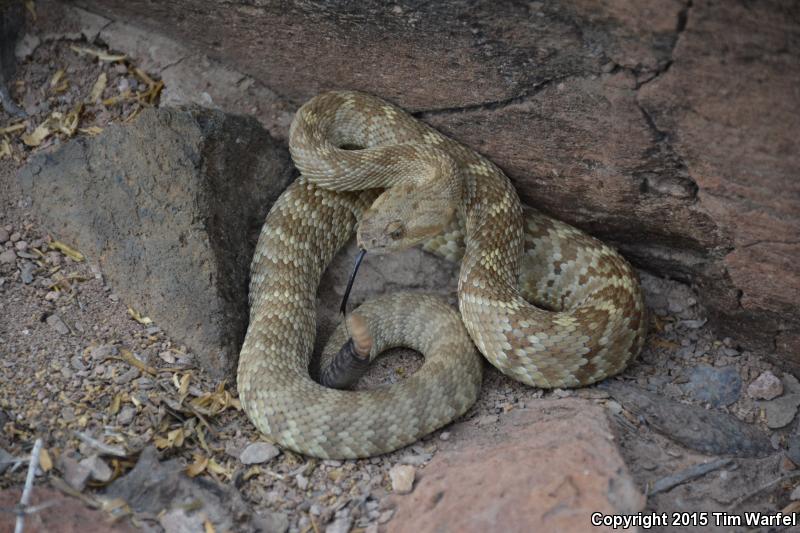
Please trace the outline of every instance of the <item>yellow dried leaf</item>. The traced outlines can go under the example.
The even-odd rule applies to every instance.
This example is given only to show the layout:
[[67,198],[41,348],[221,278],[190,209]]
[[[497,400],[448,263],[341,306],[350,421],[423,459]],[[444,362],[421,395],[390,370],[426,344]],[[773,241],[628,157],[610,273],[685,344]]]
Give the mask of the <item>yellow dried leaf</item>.
[[79,103],[76,107],[65,116],[61,118],[57,125],[58,130],[69,137],[74,135],[80,120],[80,116],[83,110],[83,104]]
[[187,467],[186,472],[189,477],[195,477],[205,471],[209,463],[209,458],[201,454],[195,454],[193,463]]
[[86,128],[81,128],[77,131],[79,131],[86,134],[91,136],[95,136],[102,132],[103,130],[104,129],[97,126],[91,126]]
[[155,444],[158,449],[163,449],[168,448],[172,445],[171,444],[168,439],[161,437],[157,436],[153,438],[154,445]]
[[46,448],[41,448],[39,455],[39,464],[43,471],[46,472],[50,471],[53,467],[53,463],[49,453]]
[[148,317],[144,317],[137,311],[130,307],[128,307],[128,312],[134,320],[144,325],[152,324],[152,320]]
[[62,242],[58,241],[54,241],[48,244],[51,249],[59,250],[60,251],[75,261],[80,262],[84,261],[84,257],[81,253],[69,246]]
[[48,125],[47,120],[41,124],[30,134],[26,134],[22,135],[22,139],[25,144],[32,147],[39,146],[48,136],[52,134],[52,131]]
[[181,447],[184,442],[185,434],[183,428],[178,428],[167,433],[168,438],[172,445],[176,447]]
[[93,103],[99,100],[102,96],[103,92],[107,85],[107,74],[103,71],[98,77],[92,88],[89,98],[89,102]]
[[155,375],[157,372],[154,368],[147,365],[135,357],[135,355],[129,350],[123,347],[120,351],[120,357],[117,358],[128,363],[142,371],[152,375]]
[[138,408],[139,407],[142,405],[142,402],[135,397],[137,396],[131,396],[130,400],[134,405],[134,406]]
[[188,394],[189,384],[190,386],[191,373],[187,373],[181,378],[179,388],[179,395],[182,399]]
[[11,133],[19,131],[24,131],[27,126],[27,121],[23,121],[0,129],[0,134],[4,134]]
[[261,474],[262,473],[261,468],[257,465],[255,465],[251,467],[243,474],[243,481],[247,481],[252,478]]
[[109,408],[109,414],[113,416],[117,414],[120,410],[122,395],[120,394],[116,394],[113,399]]
[[97,57],[101,61],[106,61],[113,62],[125,60],[127,56],[123,54],[112,54],[106,51],[100,50],[91,49],[91,48],[75,46],[74,45],[70,48],[80,55],[88,54]]
[[11,157],[12,155],[11,147],[7,139],[3,138],[0,142],[0,159],[7,157]]
[[211,472],[219,475],[223,475],[227,477],[231,476],[230,472],[224,467],[220,465],[212,458],[208,462],[207,469]]
[[53,76],[50,81],[49,85],[51,89],[56,88],[64,79],[65,73],[65,69],[58,69]]
[[208,519],[206,518],[203,523],[204,529],[204,533],[216,533],[216,531],[214,527],[212,522]]

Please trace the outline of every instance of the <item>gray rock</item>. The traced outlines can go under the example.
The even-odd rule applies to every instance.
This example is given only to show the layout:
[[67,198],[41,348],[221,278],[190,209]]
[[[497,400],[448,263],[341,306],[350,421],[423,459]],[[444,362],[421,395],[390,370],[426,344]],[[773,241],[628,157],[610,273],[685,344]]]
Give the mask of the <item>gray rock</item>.
[[88,469],[92,479],[101,482],[106,482],[110,480],[113,474],[111,469],[99,456],[95,454],[80,461],[80,465]]
[[54,314],[47,317],[46,321],[48,325],[60,334],[65,335],[70,333],[70,329],[62,319],[57,315]]
[[788,457],[797,465],[800,465],[800,434],[796,433],[789,436],[788,440],[787,453]]
[[62,471],[64,479],[71,487],[78,491],[82,491],[85,487],[91,475],[91,471],[89,467],[79,462],[74,458],[70,456],[62,456],[59,461],[59,469]]
[[352,523],[352,517],[348,516],[339,517],[326,527],[325,533],[349,533]]
[[689,382],[683,385],[683,390],[699,401],[709,403],[713,407],[727,406],[737,401],[740,395],[742,383],[741,378],[734,367],[727,367],[717,368],[706,365],[698,365],[692,369],[689,378]]
[[615,381],[608,381],[602,385],[609,393],[629,411],[644,418],[652,428],[688,448],[709,455],[728,455],[738,457],[764,457],[774,452],[768,436],[757,428],[742,421],[730,414],[681,403],[631,385]]
[[10,462],[14,460],[14,456],[10,454],[2,448],[0,448],[0,474],[4,473],[6,469],[10,468],[13,464]]
[[5,242],[9,240],[10,236],[9,231],[2,227],[0,227],[0,244],[4,244]]
[[0,253],[0,263],[11,264],[15,262],[17,258],[16,254],[13,249],[8,249]]
[[132,406],[126,406],[122,408],[117,416],[117,423],[124,426],[128,425],[132,422],[134,417],[136,413],[136,409]]
[[105,344],[100,346],[96,347],[91,350],[90,355],[94,360],[102,360],[113,355],[118,355],[118,349],[115,345]]
[[240,455],[240,461],[246,465],[263,463],[268,461],[280,454],[280,450],[275,446],[269,443],[263,442],[257,442],[249,445],[244,449]]
[[139,377],[141,374],[140,370],[136,368],[131,368],[120,375],[114,380],[116,384],[120,384],[120,385],[129,383],[133,380]]
[[186,509],[186,502],[199,502],[203,505],[194,514],[204,513],[216,527],[217,531],[251,531],[255,525],[252,521],[252,514],[238,492],[232,487],[221,485],[211,480],[199,478],[191,479],[183,473],[185,469],[177,459],[160,462],[155,447],[149,446],[142,451],[135,467],[127,474],[111,483],[104,494],[111,498],[122,498],[137,512],[159,515],[163,511],[168,512],[173,509]]
[[285,533],[289,527],[289,520],[286,513],[279,512],[261,511],[253,517],[253,523],[257,526],[259,531],[266,533]]
[[94,260],[98,260],[109,282],[124,302],[160,324],[167,333],[198,354],[201,366],[219,377],[231,370],[248,322],[247,288],[250,262],[255,242],[249,237],[259,228],[272,202],[290,181],[294,173],[286,147],[273,140],[254,118],[197,108],[179,110],[163,108],[145,110],[134,123],[110,126],[100,136],[75,138],[52,153],[34,156],[18,174],[19,182],[48,227],[60,239],[68,241]]
[[776,429],[784,427],[791,423],[797,413],[800,402],[800,394],[788,394],[769,401],[761,402],[756,403],[765,410],[767,422],[767,426],[773,429]]
[[754,380],[747,388],[747,394],[752,398],[762,400],[771,400],[781,395],[784,389],[781,380],[770,371],[765,371]]
[[36,267],[33,263],[26,261],[22,265],[20,270],[23,283],[28,284],[32,283],[34,279],[35,275]]

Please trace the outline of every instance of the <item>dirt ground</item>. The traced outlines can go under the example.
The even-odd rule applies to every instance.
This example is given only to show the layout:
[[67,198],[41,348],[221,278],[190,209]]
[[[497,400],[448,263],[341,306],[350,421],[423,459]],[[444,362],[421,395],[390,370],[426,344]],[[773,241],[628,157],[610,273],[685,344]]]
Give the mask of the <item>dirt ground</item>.
[[[447,427],[404,449],[381,457],[355,461],[321,461],[278,450],[276,456],[259,464],[243,464],[240,454],[260,437],[238,406],[233,376],[226,384],[213,383],[193,362],[193,355],[119,299],[92,258],[64,246],[41,225],[15,181],[15,174],[33,151],[52,150],[72,136],[98,134],[108,123],[133,119],[141,106],[157,105],[161,82],[137,69],[135,59],[118,59],[89,42],[58,40],[39,44],[21,63],[8,89],[29,117],[24,121],[0,112],[0,284],[0,449],[15,458],[25,458],[37,437],[43,438],[45,450],[37,484],[69,488],[96,503],[107,485],[130,470],[143,447],[154,443],[163,458],[177,458],[192,476],[214,480],[237,491],[260,516],[292,531],[373,531],[393,518],[389,469],[400,462],[423,469],[448,437]],[[641,272],[651,314],[650,335],[643,354],[620,379],[684,404],[705,407],[711,415],[726,412],[769,433],[775,454],[764,458],[736,459],[705,475],[648,498],[648,511],[712,511],[744,506],[761,511],[797,510],[792,449],[797,429],[791,405],[773,416],[789,418],[781,428],[767,418],[773,411],[747,386],[766,372],[783,376],[757,353],[740,350],[735,339],[716,339],[690,287]],[[619,425],[621,451],[642,491],[663,478],[695,464],[715,459],[716,453],[692,451],[651,428],[602,388],[543,392],[516,383],[488,366],[479,401],[462,419],[478,425],[490,424],[511,411],[546,397],[580,396],[605,405]],[[384,358],[364,381],[367,387],[404,379],[419,365],[419,357],[406,354],[399,358]],[[105,475],[101,466],[84,478],[74,464],[98,453],[97,440],[120,453],[101,455],[111,474]],[[26,473],[24,463],[0,471],[0,489],[21,487]],[[131,515],[134,526],[147,530],[170,530],[163,517]],[[116,507],[107,514],[126,514],[124,507]]]

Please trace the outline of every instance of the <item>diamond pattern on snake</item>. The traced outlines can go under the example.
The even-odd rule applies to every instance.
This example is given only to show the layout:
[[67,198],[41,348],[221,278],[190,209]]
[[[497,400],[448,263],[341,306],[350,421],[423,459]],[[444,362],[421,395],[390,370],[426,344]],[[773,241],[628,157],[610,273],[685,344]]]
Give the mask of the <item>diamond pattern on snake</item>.
[[[279,197],[266,218],[252,262],[250,324],[239,358],[238,387],[243,408],[256,427],[272,441],[297,452],[323,458],[357,458],[386,453],[411,443],[462,415],[479,396],[483,357],[507,376],[537,388],[581,387],[621,372],[639,354],[645,338],[646,316],[638,278],[629,264],[613,249],[585,233],[529,207],[523,207],[509,179],[494,163],[380,98],[357,92],[339,91],[318,95],[299,109],[290,128],[289,150],[301,176]],[[326,266],[355,232],[358,245],[369,254],[383,254],[417,245],[460,264],[457,311],[436,297],[405,293],[384,295],[353,310],[347,322],[359,335],[348,344],[348,329],[344,323],[334,333],[322,355],[323,365],[334,364],[342,352],[371,360],[386,349],[403,345],[423,353],[425,360],[420,370],[399,384],[365,391],[341,390],[322,386],[308,375],[316,331],[316,292]]]

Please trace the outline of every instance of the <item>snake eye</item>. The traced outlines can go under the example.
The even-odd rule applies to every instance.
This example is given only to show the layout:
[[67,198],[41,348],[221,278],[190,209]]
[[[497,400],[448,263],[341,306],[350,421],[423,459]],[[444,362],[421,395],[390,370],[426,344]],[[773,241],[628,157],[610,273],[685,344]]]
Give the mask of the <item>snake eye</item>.
[[394,221],[387,224],[385,231],[393,240],[398,240],[402,238],[405,233],[405,229],[404,224],[400,221]]

